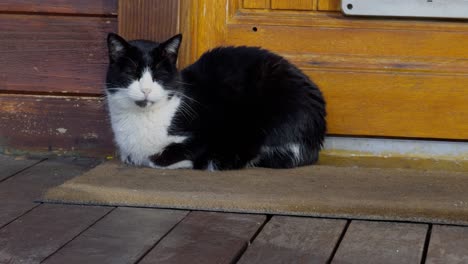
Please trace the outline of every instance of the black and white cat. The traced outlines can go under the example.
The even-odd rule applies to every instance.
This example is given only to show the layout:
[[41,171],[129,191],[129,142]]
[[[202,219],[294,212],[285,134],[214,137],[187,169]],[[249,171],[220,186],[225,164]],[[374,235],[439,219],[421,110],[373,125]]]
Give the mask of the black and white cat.
[[297,68],[285,59],[264,49],[252,47],[219,47],[205,53],[198,61],[179,72],[175,66],[182,35],[177,35],[162,43],[141,40],[127,41],[116,34],[111,33],[107,36],[110,62],[107,75],[107,97],[112,126],[122,161],[130,164],[158,168],[187,168],[217,170],[235,169],[252,167],[288,168],[312,164],[317,161],[326,130],[326,115],[324,98],[315,84]]

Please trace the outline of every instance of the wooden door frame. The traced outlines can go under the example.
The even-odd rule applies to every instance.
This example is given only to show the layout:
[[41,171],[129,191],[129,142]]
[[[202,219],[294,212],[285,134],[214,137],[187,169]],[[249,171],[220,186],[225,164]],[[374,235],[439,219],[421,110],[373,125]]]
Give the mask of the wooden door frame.
[[118,7],[118,33],[125,38],[130,40],[137,39],[144,39],[156,41],[162,41],[178,33],[179,31],[179,26],[180,0],[119,0]]

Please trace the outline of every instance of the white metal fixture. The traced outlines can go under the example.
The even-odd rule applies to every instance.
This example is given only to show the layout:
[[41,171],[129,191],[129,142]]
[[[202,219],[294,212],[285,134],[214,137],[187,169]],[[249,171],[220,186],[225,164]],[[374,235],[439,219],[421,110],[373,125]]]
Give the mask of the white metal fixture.
[[343,13],[347,15],[370,16],[410,17],[442,18],[468,19],[468,0],[342,0],[341,5]]

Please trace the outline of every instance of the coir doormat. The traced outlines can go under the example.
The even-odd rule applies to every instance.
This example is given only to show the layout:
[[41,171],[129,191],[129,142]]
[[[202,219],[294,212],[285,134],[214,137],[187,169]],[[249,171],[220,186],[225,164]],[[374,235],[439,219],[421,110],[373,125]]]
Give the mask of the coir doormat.
[[48,191],[42,201],[47,202],[80,204],[170,208],[233,212],[346,218],[392,220],[457,224],[468,225],[468,177],[465,173],[390,169],[314,166],[283,170],[263,169],[249,169],[234,171],[215,172],[184,170],[162,170],[128,167],[116,162],[107,162],[84,174]]

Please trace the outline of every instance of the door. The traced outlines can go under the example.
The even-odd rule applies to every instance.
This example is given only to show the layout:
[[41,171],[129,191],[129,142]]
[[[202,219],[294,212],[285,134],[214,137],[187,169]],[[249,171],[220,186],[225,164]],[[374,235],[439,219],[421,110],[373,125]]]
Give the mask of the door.
[[340,11],[340,2],[336,0],[190,0],[182,0],[181,5],[181,28],[186,39],[180,60],[182,66],[192,62],[208,49],[221,45],[247,45],[264,47],[282,55],[297,65],[319,85],[327,100],[329,131],[331,135],[448,139],[468,140],[468,22],[461,20],[445,20],[386,18],[346,17]]

